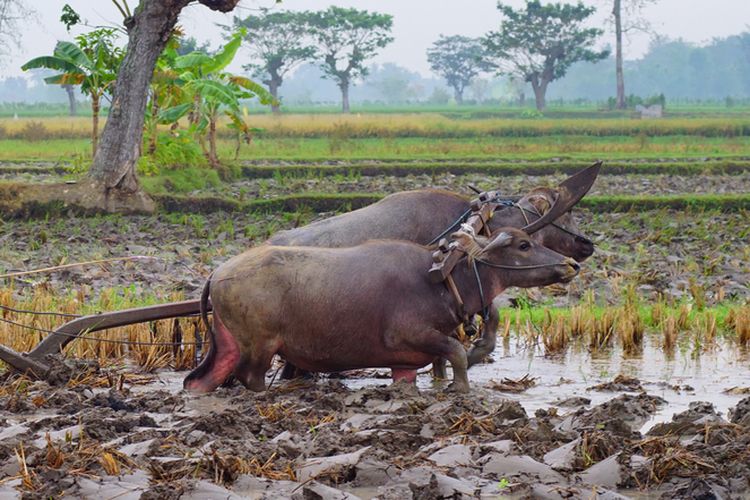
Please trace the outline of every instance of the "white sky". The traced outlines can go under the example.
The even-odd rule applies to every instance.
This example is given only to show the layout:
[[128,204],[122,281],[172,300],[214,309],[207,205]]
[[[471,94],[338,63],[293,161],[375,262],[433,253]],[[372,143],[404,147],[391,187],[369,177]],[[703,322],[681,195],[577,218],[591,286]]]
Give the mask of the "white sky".
[[[394,40],[373,62],[393,62],[427,75],[429,71],[425,51],[440,34],[461,34],[471,36],[480,36],[499,25],[500,17],[494,0],[348,0],[333,2],[322,0],[285,0],[276,8],[294,10],[323,10],[333,3],[339,6],[373,10],[394,15]],[[728,36],[750,29],[750,0],[659,0],[656,4],[648,6],[644,12],[658,34],[699,44],[709,42],[712,38]],[[59,20],[62,7],[67,2],[91,24],[110,24],[122,21],[118,12],[109,0],[38,0],[26,2],[38,11],[38,20],[29,22],[22,27],[21,48],[0,64],[0,77],[22,74],[19,67],[30,58],[51,53],[57,40],[71,38]],[[239,7],[231,14],[216,13],[199,4],[194,4],[184,10],[180,22],[188,35],[196,37],[200,41],[209,39],[214,47],[221,43],[221,30],[215,23],[229,23],[233,15],[247,15],[260,7],[274,5],[274,0],[242,0]],[[626,50],[625,59],[637,59],[647,51],[650,36],[638,34],[633,36]],[[583,0],[586,4],[600,7],[593,21],[594,25],[603,26],[611,7],[611,0]],[[504,0],[517,8],[524,4],[523,0]],[[608,44],[613,37],[609,32],[602,39]],[[244,63],[239,56],[235,70]],[[129,0],[131,5],[137,4],[137,0]]]

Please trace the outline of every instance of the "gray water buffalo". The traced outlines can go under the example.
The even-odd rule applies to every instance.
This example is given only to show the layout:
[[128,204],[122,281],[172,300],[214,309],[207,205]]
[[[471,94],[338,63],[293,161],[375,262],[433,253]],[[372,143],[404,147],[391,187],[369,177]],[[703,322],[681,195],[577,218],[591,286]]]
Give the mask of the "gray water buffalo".
[[[449,191],[434,189],[418,190],[394,193],[369,206],[294,229],[279,232],[269,239],[267,243],[280,246],[311,246],[332,248],[354,246],[372,239],[394,239],[429,244],[442,232],[450,228],[457,229],[459,219],[470,210],[470,199]],[[533,240],[547,247],[581,262],[593,254],[595,244],[581,233],[570,212],[566,212],[562,217],[532,235]],[[493,232],[502,227],[522,227],[544,215],[557,200],[558,192],[552,188],[539,187],[529,192],[512,205],[498,208],[489,222],[489,229]]]
[[[452,334],[463,320],[456,299],[445,284],[432,282],[426,271],[432,265],[432,251],[424,246],[402,241],[378,240],[347,248],[282,247],[267,245],[257,247],[231,259],[217,269],[207,283],[202,298],[204,317],[209,296],[213,305],[214,317],[209,354],[184,380],[186,390],[199,393],[212,391],[232,374],[251,391],[265,390],[265,375],[276,353],[302,369],[315,372],[332,372],[370,367],[389,367],[395,378],[415,379],[416,370],[432,362],[435,357],[447,358],[452,363],[454,376],[450,389],[461,392],[469,391],[467,372],[468,360],[464,347]],[[466,312],[476,314],[482,306],[509,286],[534,287],[573,279],[580,268],[576,262],[531,240],[527,234],[515,228],[502,228],[490,240],[461,231],[453,234],[459,250],[465,254],[453,270],[452,276],[464,302]],[[475,263],[483,293],[481,297],[473,268],[469,263]]]

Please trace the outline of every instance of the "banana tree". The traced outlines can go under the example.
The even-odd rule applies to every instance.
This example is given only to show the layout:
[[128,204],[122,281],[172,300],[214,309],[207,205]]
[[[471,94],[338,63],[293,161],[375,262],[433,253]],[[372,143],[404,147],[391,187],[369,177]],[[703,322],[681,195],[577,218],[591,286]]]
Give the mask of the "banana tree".
[[236,131],[238,142],[244,140],[249,143],[251,130],[245,120],[246,116],[241,105],[242,100],[257,98],[264,105],[273,104],[273,98],[265,88],[247,77],[235,75],[223,70],[233,61],[245,32],[242,30],[232,36],[227,44],[213,56],[199,50],[176,58],[174,67],[181,71],[178,78],[186,97],[184,102],[163,110],[160,114],[161,122],[172,123],[189,114],[190,123],[210,164],[215,168],[220,168],[216,142],[217,122],[223,114],[230,119],[230,128]]
[[[157,60],[150,86],[150,96],[145,117],[145,130],[148,141],[148,154],[153,154],[156,150],[158,131],[157,127],[160,122],[160,111],[185,101],[185,93],[179,80],[179,72],[175,67],[175,63],[181,43],[182,32],[178,29],[174,29],[164,50]],[[177,127],[178,123],[174,121],[173,128]]]
[[52,69],[61,73],[44,79],[47,84],[68,85],[80,85],[82,92],[91,97],[92,111],[92,156],[96,151],[98,140],[99,117],[102,98],[109,93],[124,53],[115,43],[117,32],[113,29],[101,28],[74,38],[76,42],[61,41],[57,43],[53,55],[34,58],[21,66],[24,71],[31,69]]

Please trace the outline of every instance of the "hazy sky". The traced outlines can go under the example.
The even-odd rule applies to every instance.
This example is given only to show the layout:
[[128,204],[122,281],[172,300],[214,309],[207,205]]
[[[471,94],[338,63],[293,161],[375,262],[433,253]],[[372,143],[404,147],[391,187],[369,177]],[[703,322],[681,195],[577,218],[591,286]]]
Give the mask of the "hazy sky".
[[[495,0],[347,0],[334,2],[339,6],[373,10],[394,15],[394,41],[373,62],[391,61],[427,75],[429,71],[425,51],[440,34],[460,34],[477,37],[497,27],[500,19]],[[655,32],[671,38],[679,38],[696,43],[705,43],[714,38],[739,33],[750,28],[750,0],[659,0],[656,4],[647,7],[644,12],[651,21]],[[37,0],[29,3],[38,11],[37,21],[31,20],[23,26],[21,48],[0,64],[0,76],[21,75],[20,65],[30,58],[51,53],[57,40],[71,38],[59,20],[62,5],[68,3],[93,25],[118,23],[122,18],[109,0]],[[201,5],[195,4],[184,10],[180,22],[188,34],[200,40],[210,40],[215,47],[221,42],[221,31],[215,23],[229,23],[233,14],[245,16],[263,6],[274,6],[273,0],[243,0],[235,12],[227,15],[213,12]],[[324,9],[333,3],[325,0],[284,0],[279,8],[294,10]],[[647,51],[649,35],[638,34],[633,36],[626,50],[626,59],[635,59]],[[584,0],[586,4],[600,7],[592,24],[602,27],[611,7],[611,0]],[[518,7],[524,4],[523,0],[505,0],[505,3]],[[602,40],[608,42],[614,37],[608,32]],[[137,0],[130,0],[130,4],[137,4]],[[235,69],[244,62],[240,60]]]

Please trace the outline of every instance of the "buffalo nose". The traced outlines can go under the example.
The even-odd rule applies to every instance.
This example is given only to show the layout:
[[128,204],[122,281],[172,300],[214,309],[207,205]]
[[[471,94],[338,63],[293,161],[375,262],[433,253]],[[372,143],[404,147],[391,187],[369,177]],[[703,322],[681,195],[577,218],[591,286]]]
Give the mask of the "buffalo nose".
[[580,254],[583,259],[590,257],[594,253],[595,247],[594,242],[587,238],[580,236],[576,236],[575,240],[579,247]]
[[577,273],[578,273],[580,269],[580,265],[574,259],[570,258],[566,258],[565,260],[565,264],[566,264],[572,268]]

